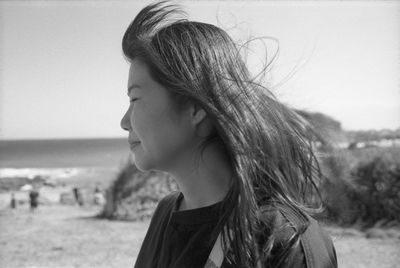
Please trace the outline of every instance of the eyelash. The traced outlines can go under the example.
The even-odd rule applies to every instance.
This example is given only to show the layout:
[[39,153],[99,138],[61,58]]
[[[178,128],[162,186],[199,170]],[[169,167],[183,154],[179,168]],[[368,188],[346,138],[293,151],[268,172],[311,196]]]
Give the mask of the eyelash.
[[130,101],[131,103],[137,100],[137,98],[132,98],[134,99],[130,99]]

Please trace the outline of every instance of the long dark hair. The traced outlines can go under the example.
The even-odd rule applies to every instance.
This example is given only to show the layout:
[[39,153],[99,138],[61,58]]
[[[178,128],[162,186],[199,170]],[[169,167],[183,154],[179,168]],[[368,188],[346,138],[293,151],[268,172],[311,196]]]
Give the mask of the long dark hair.
[[[197,103],[207,112],[215,127],[215,131],[205,139],[201,147],[201,152],[211,142],[219,142],[229,158],[234,174],[229,191],[224,200],[224,209],[214,235],[222,229],[223,248],[228,260],[240,267],[256,267],[261,263],[277,266],[289,249],[299,243],[300,228],[287,242],[286,249],[277,254],[273,252],[277,227],[273,223],[274,215],[279,203],[290,207],[302,215],[310,208],[306,206],[314,195],[309,192],[318,192],[316,183],[319,173],[318,163],[312,149],[307,122],[293,110],[284,105],[275,98],[272,92],[251,76],[240,54],[240,49],[225,31],[211,24],[189,21],[180,9],[163,1],[158,3],[148,5],[139,12],[124,34],[122,44],[124,55],[130,60],[138,58],[147,64],[153,79],[165,86],[180,108],[190,101]],[[257,238],[261,232],[263,237],[263,243]],[[267,221],[264,215],[269,215]]]

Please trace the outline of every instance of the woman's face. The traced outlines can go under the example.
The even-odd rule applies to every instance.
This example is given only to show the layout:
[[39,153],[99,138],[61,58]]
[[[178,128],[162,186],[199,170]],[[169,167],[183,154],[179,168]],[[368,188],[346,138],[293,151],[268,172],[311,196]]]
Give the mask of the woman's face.
[[121,127],[125,130],[129,131],[129,136],[128,140],[132,151],[137,168],[143,171],[148,170],[155,170],[168,171],[179,159],[193,144],[195,135],[193,125],[190,120],[189,113],[184,111],[180,112],[176,111],[173,100],[168,93],[166,88],[154,80],[150,75],[147,65],[138,59],[134,59],[131,63],[129,72],[128,85],[129,107],[121,121]]

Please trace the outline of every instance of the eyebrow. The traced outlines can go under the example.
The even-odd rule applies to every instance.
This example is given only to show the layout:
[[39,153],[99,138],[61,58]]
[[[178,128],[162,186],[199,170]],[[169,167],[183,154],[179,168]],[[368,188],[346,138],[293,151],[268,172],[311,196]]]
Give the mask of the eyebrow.
[[133,85],[129,86],[127,93],[129,96],[131,92],[131,91],[136,88],[136,89],[140,89],[141,87],[140,86],[136,84],[131,84]]

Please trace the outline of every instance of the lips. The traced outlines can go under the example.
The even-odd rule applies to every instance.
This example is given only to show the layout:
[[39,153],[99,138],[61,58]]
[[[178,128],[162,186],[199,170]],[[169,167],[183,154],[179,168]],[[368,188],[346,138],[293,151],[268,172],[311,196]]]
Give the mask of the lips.
[[140,143],[140,141],[136,140],[132,140],[128,138],[128,143],[131,144]]
[[134,142],[129,142],[131,148],[135,147],[139,144],[141,143],[138,141],[132,141]]

